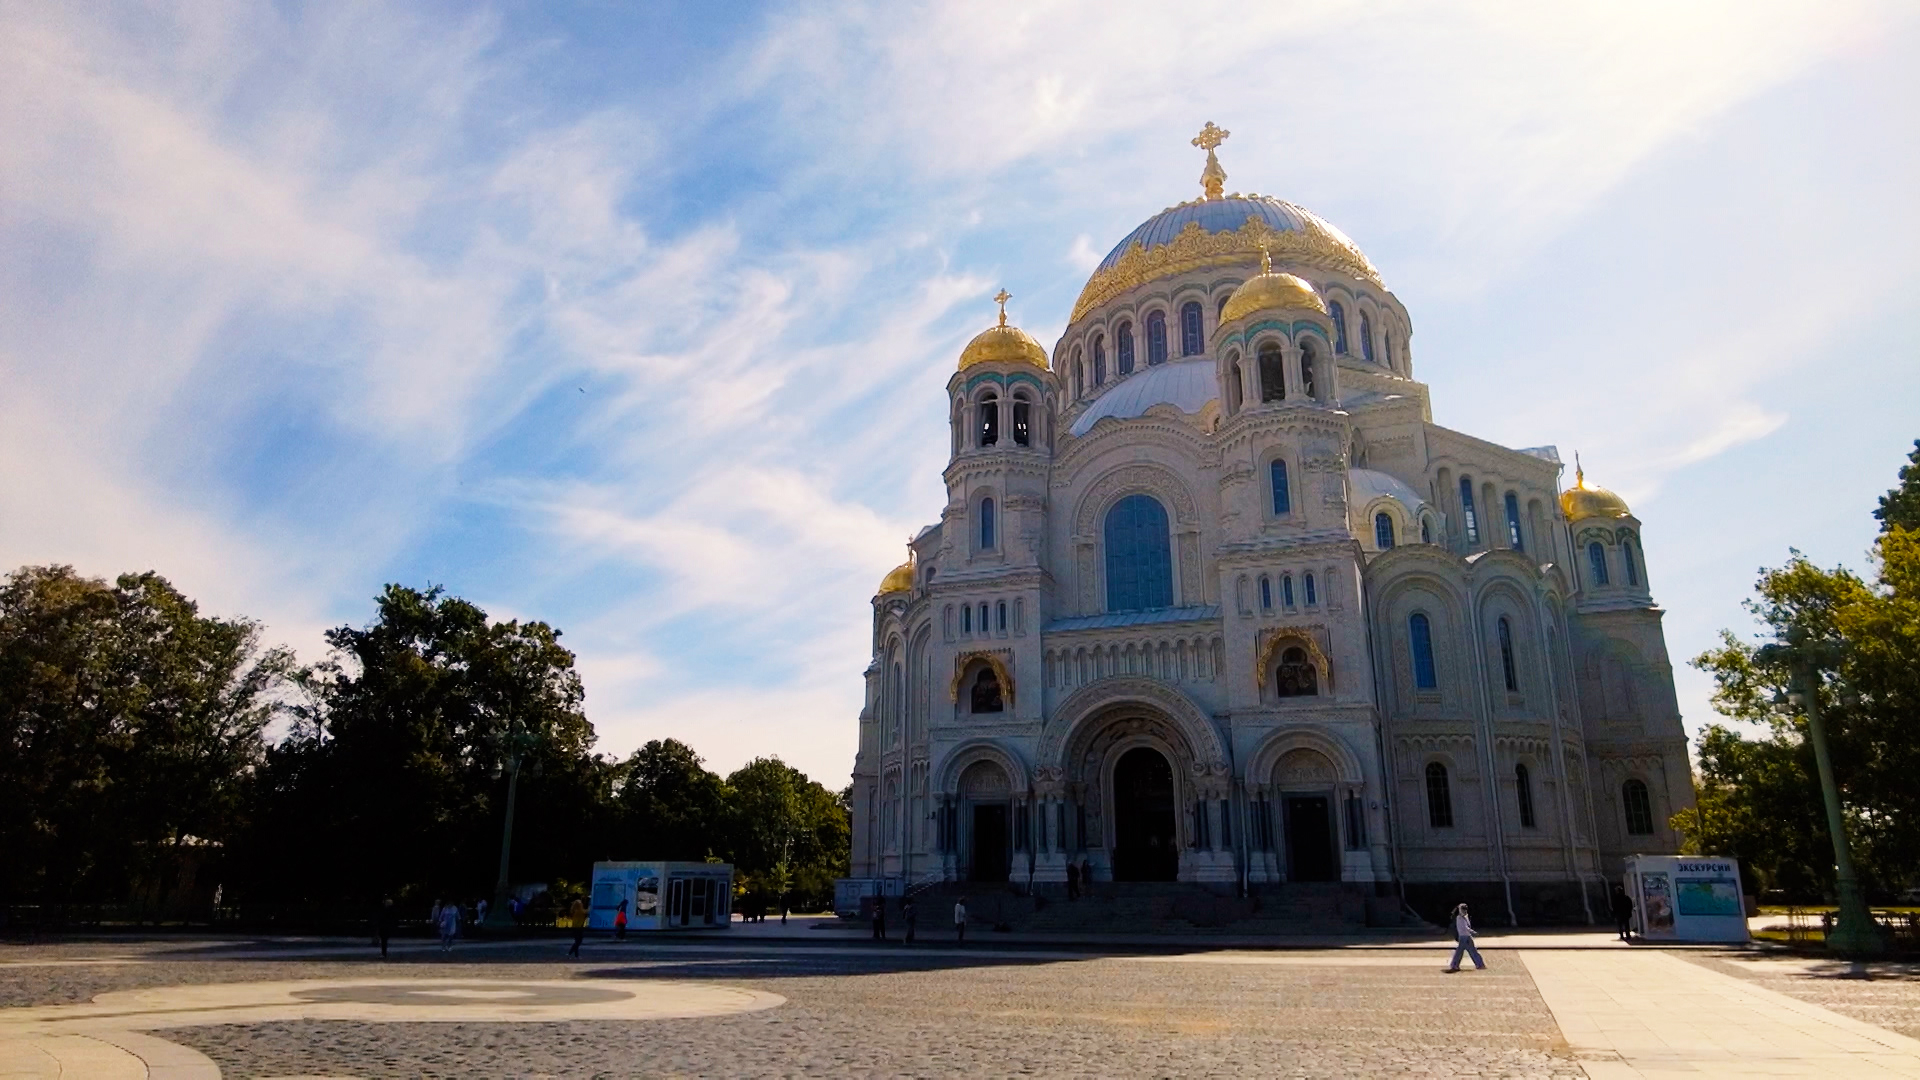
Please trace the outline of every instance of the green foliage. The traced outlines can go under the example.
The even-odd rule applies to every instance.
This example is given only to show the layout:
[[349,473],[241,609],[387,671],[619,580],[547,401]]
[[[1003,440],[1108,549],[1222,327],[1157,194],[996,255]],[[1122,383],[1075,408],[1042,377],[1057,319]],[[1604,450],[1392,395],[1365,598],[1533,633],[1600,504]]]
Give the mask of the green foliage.
[[727,787],[719,776],[705,769],[697,752],[675,739],[649,741],[619,766],[615,799],[619,814],[619,831],[623,840],[637,849],[634,854],[647,858],[699,861],[729,849],[729,815]]
[[202,857],[237,831],[262,748],[262,731],[275,715],[292,666],[286,651],[260,648],[255,623],[202,617],[194,604],[156,574],[122,575],[114,585],[77,575],[70,566],[24,567],[8,576],[0,593],[0,850],[0,886],[8,896],[63,902],[124,898],[141,881],[149,900],[164,901],[189,850]]
[[1811,751],[1806,746],[1802,709],[1787,699],[1792,680],[1789,664],[1797,658],[1816,668],[1815,692],[1828,737],[1856,863],[1869,883],[1888,890],[1920,879],[1920,733],[1914,725],[1920,716],[1920,532],[1907,522],[1920,514],[1920,443],[1913,462],[1901,470],[1902,485],[1881,501],[1882,532],[1874,547],[1875,574],[1871,583],[1843,568],[1822,569],[1795,552],[1785,567],[1762,571],[1750,609],[1765,628],[1764,640],[1783,647],[1766,651],[1724,632],[1720,644],[1692,661],[1716,679],[1715,708],[1730,718],[1764,726],[1770,734],[1762,740],[1745,740],[1726,728],[1708,728],[1701,741],[1700,808],[1674,819],[1695,849],[1739,854],[1762,877],[1789,889],[1831,886],[1833,871]]

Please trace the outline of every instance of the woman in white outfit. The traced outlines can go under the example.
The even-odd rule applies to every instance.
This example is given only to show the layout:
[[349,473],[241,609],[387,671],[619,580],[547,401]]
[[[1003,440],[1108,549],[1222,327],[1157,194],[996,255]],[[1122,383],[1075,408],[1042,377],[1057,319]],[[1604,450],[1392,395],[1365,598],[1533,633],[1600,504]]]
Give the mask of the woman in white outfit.
[[1484,970],[1485,965],[1475,946],[1467,905],[1463,902],[1455,908],[1453,914],[1454,931],[1457,939],[1457,946],[1446,972],[1458,972],[1462,954],[1471,956],[1476,969]]

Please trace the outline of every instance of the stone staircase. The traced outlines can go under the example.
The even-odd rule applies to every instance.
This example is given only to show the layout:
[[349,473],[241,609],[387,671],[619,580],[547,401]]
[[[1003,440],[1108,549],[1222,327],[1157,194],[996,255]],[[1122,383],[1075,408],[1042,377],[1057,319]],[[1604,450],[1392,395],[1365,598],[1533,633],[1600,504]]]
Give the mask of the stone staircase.
[[966,896],[971,932],[983,936],[997,930],[1034,934],[1294,936],[1348,934],[1368,927],[1367,886],[1338,883],[1298,883],[1264,886],[1247,898],[1219,894],[1193,883],[1096,883],[1076,901],[1060,895],[1022,896],[1006,885],[976,883],[941,883],[915,895],[921,927],[945,927],[956,899]]

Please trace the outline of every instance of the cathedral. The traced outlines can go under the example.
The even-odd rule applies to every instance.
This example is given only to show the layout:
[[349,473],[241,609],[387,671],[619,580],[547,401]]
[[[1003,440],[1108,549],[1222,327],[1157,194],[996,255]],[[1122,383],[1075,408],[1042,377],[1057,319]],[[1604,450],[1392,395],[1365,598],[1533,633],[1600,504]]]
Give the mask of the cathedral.
[[1327,221],[1281,198],[1227,193],[1216,149],[1227,134],[1210,123],[1193,143],[1206,151],[1202,197],[1158,212],[1121,240],[1091,274],[1052,350],[1000,317],[964,347],[948,384],[950,447],[946,506],[879,586],[853,782],[853,875],[916,888],[931,882],[1005,882],[1045,894],[1073,877],[1091,882],[1183,882],[1224,895],[1270,895],[1300,883],[1334,883],[1428,913],[1465,899],[1487,920],[1583,922],[1601,915],[1624,856],[1678,850],[1668,819],[1694,801],[1686,743],[1638,520],[1619,496],[1584,479],[1561,491],[1564,464],[1555,447],[1508,448],[1435,424],[1427,386],[1416,379],[1411,316],[1358,245]]

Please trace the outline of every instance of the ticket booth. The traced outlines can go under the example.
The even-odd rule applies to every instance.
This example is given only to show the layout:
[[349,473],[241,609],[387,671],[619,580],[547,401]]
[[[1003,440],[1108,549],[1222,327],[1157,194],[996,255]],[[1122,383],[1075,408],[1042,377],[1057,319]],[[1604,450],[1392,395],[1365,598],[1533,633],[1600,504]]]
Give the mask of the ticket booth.
[[1702,942],[1748,942],[1749,934],[1736,859],[1713,857],[1635,855],[1625,860],[1624,885],[1635,906],[1635,927],[1648,941]]
[[731,924],[732,868],[730,864],[697,862],[616,862],[594,863],[588,928],[612,931],[621,902],[627,905],[629,930],[727,929]]

